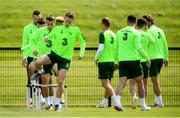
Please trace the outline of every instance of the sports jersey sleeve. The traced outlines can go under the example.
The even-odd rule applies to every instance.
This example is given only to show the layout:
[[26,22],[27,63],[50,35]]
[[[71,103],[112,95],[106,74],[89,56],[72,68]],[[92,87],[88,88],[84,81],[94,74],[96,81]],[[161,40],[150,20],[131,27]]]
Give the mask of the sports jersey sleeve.
[[162,32],[162,37],[163,41],[162,39],[163,43],[163,52],[164,60],[168,60],[169,55],[168,51],[168,47],[166,37],[163,31]]
[[77,35],[77,39],[79,40],[80,44],[80,55],[83,56],[84,56],[85,49],[86,45],[85,39],[82,34],[80,30],[78,28]]
[[98,58],[101,54],[104,49],[104,45],[105,39],[103,32],[99,34],[99,44],[97,52],[95,58],[95,60],[98,60]]
[[148,61],[150,60],[148,56],[143,49],[141,43],[141,38],[140,33],[135,33],[135,45],[137,50],[140,55]]
[[118,49],[119,51],[118,42],[118,38],[117,37],[118,35],[116,33],[115,40],[115,45],[113,46],[115,46],[114,50],[115,48],[114,53],[115,64],[118,64]]
[[28,31],[26,27],[23,29],[23,34],[22,45],[21,50],[23,53],[23,57],[27,56],[26,53],[25,49],[26,50],[29,46],[28,41]]

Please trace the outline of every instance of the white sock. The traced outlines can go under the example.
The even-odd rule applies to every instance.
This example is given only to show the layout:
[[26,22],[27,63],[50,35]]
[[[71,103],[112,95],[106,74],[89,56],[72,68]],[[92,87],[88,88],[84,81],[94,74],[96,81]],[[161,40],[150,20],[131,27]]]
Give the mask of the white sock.
[[50,104],[49,105],[49,101],[48,97],[43,98],[45,99],[45,104],[49,106]]
[[60,103],[61,99],[56,97],[55,105],[60,105]]
[[163,96],[156,96],[157,98],[158,103],[161,105],[163,104],[162,97]]
[[114,104],[116,104],[121,105],[120,99],[121,101],[121,96],[117,95],[118,96],[113,95],[112,98],[114,100]]
[[140,98],[140,103],[141,107],[142,107],[146,106],[145,99],[146,98]]
[[158,104],[159,104],[158,97],[156,95],[155,99],[155,103]]
[[43,68],[39,69],[38,68],[38,73],[41,74],[44,72]]
[[40,97],[40,101],[41,103],[45,103],[45,101],[41,93]]
[[108,102],[108,98],[103,98],[100,104],[106,104]]
[[49,96],[48,98],[49,100],[49,104],[53,104],[53,96]]

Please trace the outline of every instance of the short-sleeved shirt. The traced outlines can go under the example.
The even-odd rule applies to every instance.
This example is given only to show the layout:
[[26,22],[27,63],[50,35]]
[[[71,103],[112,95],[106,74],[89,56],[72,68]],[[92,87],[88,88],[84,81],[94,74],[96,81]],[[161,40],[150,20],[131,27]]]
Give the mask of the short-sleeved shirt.
[[104,44],[104,48],[101,54],[98,59],[98,62],[114,62],[115,60],[115,43],[116,35],[110,30],[106,30],[105,32],[101,32],[99,35],[99,42],[100,44]]
[[52,51],[54,52],[61,57],[65,58],[66,59],[71,60],[71,59],[73,55],[75,43],[78,39],[80,42],[80,55],[84,56],[85,46],[86,44],[84,39],[79,28],[76,26],[69,26],[67,27],[63,25],[61,25],[59,26],[54,27],[52,31],[48,34],[48,38],[52,41]]

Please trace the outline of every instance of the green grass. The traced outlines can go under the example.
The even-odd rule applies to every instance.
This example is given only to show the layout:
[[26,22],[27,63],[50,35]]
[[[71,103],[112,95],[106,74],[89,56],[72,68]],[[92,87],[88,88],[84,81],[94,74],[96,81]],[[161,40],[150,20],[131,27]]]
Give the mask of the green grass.
[[0,113],[0,117],[180,117],[179,111],[180,113],[180,108],[178,107],[175,108],[171,107],[160,109],[153,109],[150,111],[141,111],[139,107],[135,110],[127,107],[125,107],[127,111],[125,112],[118,112],[116,111],[112,108],[105,108],[101,109],[95,108],[78,108],[80,107],[74,108],[69,108],[66,110],[62,110],[61,112],[49,111],[35,111],[35,109],[29,109],[23,108],[19,107],[21,108],[1,108]]
[[180,4],[180,0],[120,0],[122,1],[114,0],[107,0],[106,2],[101,0],[95,0],[91,1],[87,0],[32,0],[24,1],[26,0],[13,0],[10,2],[7,0],[0,0],[0,17],[1,15],[0,23],[1,21],[0,30],[0,47],[9,46],[21,47],[22,31],[23,27],[27,24],[31,22],[31,15],[33,10],[38,9],[41,11],[44,17],[48,15],[48,14],[52,14],[56,16],[60,15],[62,16],[67,11],[74,11],[76,14],[75,24],[77,24],[81,29],[83,33],[86,37],[88,46],[97,46],[98,42],[98,35],[100,31],[100,22],[101,18],[105,16],[109,16],[112,20],[112,30],[115,32],[122,28],[126,25],[126,18],[128,14],[133,14],[139,17],[145,14],[152,14],[155,20],[155,23],[164,30],[167,36],[169,47],[179,47],[180,45],[179,39],[180,35],[180,20],[180,9],[179,11]]

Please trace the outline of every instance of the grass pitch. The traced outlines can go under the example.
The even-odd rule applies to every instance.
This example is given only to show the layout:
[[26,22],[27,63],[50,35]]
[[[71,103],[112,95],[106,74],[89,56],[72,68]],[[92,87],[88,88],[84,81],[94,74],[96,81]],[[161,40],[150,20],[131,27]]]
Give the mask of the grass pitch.
[[130,107],[125,107],[126,111],[127,112],[120,112],[116,111],[112,108],[84,108],[80,107],[74,108],[75,107],[66,109],[68,110],[63,110],[59,112],[55,112],[54,110],[50,111],[44,111],[46,110],[41,111],[37,111],[34,109],[28,109],[20,107],[21,108],[16,108],[12,107],[14,108],[0,108],[0,117],[104,117],[102,118],[107,117],[180,117],[180,107],[174,107],[176,108],[171,107],[159,108],[155,108],[149,111],[141,111],[140,108],[134,109],[128,108]]

